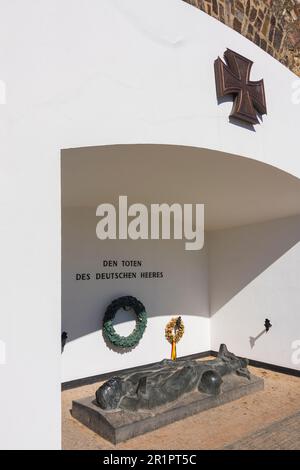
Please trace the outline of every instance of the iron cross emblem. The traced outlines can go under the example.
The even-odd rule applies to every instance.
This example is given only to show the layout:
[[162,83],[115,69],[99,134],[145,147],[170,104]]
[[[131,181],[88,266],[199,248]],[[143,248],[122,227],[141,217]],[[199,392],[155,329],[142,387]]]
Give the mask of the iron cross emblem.
[[219,56],[215,61],[215,77],[216,81],[217,97],[221,98],[227,95],[233,95],[234,99],[233,107],[230,116],[231,117],[244,121],[251,124],[258,124],[259,122],[257,115],[258,112],[260,115],[267,114],[266,100],[263,80],[255,81],[250,81],[250,75],[253,62],[228,48],[224,54],[225,64]]

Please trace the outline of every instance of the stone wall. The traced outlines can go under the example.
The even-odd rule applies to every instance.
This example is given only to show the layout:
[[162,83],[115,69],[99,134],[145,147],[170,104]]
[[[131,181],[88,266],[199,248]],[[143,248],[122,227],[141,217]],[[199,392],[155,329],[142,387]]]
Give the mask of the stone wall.
[[252,41],[300,76],[300,0],[182,0],[202,10],[221,21]]

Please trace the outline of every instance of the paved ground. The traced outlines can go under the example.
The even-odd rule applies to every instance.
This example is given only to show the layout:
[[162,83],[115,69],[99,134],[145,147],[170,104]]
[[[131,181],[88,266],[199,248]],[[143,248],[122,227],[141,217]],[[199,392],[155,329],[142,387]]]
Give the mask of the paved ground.
[[270,426],[240,440],[231,445],[228,446],[224,449],[237,450],[296,450],[300,450],[300,412],[293,415],[280,421],[274,423]]
[[94,433],[71,417],[70,411],[72,400],[86,396],[93,395],[100,383],[67,390],[62,393],[63,449],[166,449],[221,449],[225,448],[242,449],[263,449],[267,448],[282,449],[300,449],[300,378],[294,377],[265,370],[249,367],[251,372],[265,379],[265,390],[187,418],[115,446]]

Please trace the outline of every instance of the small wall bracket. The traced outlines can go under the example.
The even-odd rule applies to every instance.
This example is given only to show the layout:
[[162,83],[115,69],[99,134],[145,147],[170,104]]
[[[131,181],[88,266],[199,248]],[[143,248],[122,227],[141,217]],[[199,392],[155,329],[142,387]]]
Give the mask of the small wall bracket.
[[266,332],[268,332],[272,326],[272,325],[269,319],[267,318],[266,317],[264,324],[264,325]]

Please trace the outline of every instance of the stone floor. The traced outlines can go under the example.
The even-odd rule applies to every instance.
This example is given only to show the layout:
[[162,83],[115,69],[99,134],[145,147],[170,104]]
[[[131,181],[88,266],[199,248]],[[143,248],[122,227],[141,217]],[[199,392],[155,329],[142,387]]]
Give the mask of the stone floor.
[[70,411],[73,400],[94,394],[100,384],[87,385],[62,392],[62,410],[63,448],[83,450],[88,449],[153,449],[171,450],[180,449],[295,449],[300,449],[300,378],[286,375],[252,367],[248,367],[253,373],[264,378],[265,382],[265,390],[256,393],[213,409],[195,415],[122,443],[115,446],[94,433],[72,418]]
[[233,444],[226,447],[226,449],[235,450],[266,450],[270,449],[275,450],[279,450],[283,449],[288,450],[299,450],[300,446],[300,413],[295,414],[282,420],[276,422],[271,425],[240,440]]

